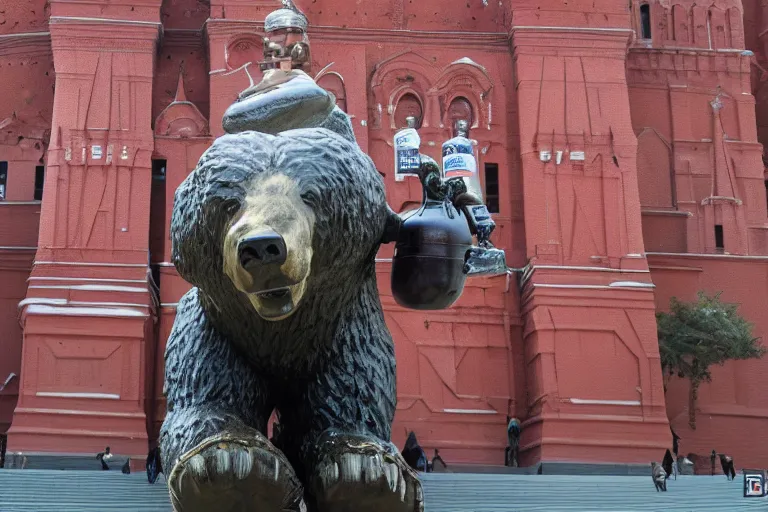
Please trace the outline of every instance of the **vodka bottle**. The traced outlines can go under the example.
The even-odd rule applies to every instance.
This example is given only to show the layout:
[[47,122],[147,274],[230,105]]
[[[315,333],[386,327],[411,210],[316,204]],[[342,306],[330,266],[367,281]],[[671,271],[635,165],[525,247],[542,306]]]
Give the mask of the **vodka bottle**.
[[396,181],[403,181],[406,175],[412,175],[416,176],[420,167],[420,163],[419,150],[421,141],[416,128],[416,120],[413,116],[406,119],[408,127],[397,132],[394,138],[395,164],[395,175]]
[[480,183],[476,160],[474,150],[474,145],[473,141],[469,139],[469,133],[468,122],[464,120],[459,120],[456,124],[453,138],[447,141],[442,145],[443,163],[443,172],[446,179],[462,177],[466,183],[468,191],[478,196],[478,198],[483,199],[482,189]]

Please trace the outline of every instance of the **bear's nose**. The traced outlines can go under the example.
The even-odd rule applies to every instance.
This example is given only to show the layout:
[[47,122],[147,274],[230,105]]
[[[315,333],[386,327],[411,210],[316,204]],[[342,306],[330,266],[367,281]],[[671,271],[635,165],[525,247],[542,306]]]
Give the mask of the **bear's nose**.
[[238,244],[238,255],[240,263],[244,269],[251,267],[259,267],[267,265],[281,265],[286,262],[287,252],[285,242],[281,235],[275,232],[270,230],[242,239]]

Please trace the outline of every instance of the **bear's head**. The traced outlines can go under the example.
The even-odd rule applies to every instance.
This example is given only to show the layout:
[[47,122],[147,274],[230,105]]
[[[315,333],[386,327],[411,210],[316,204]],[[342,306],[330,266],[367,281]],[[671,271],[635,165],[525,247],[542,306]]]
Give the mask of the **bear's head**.
[[383,180],[369,157],[353,142],[327,129],[302,129],[283,132],[275,136],[252,131],[227,135],[216,140],[201,158],[197,167],[177,189],[172,224],[173,261],[181,276],[217,302],[233,293],[245,297],[257,314],[265,320],[278,321],[291,316],[309,296],[328,295],[329,307],[339,294],[346,293],[365,276],[373,275],[376,253],[388,222],[398,222],[386,202]]

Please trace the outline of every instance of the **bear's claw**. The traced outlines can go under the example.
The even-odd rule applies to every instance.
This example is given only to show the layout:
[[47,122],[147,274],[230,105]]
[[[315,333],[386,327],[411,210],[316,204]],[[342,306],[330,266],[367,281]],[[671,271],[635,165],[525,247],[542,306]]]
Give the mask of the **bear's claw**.
[[174,512],[207,512],[211,510],[226,512],[306,512],[301,483],[283,454],[273,447],[266,438],[260,435],[251,438],[224,434],[208,438],[181,457],[171,473],[168,482]]
[[358,435],[330,434],[321,439],[321,457],[313,476],[312,485],[319,512],[424,512],[424,500],[422,486],[415,471],[409,467],[390,443],[384,443],[374,438],[366,438]]

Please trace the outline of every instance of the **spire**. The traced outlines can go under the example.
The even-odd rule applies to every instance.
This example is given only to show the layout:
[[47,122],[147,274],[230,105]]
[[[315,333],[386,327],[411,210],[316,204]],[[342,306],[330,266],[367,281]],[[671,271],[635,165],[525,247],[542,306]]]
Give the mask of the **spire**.
[[729,158],[721,116],[721,111],[724,106],[722,98],[723,94],[719,89],[714,99],[710,103],[713,114],[713,132],[714,166],[713,179],[711,195],[716,197],[720,196],[732,198],[736,197],[736,190],[734,186],[735,177],[729,165]]
[[183,71],[184,70],[180,69],[178,80],[177,88],[174,100],[174,102],[188,102],[185,92],[185,86],[183,78]]

